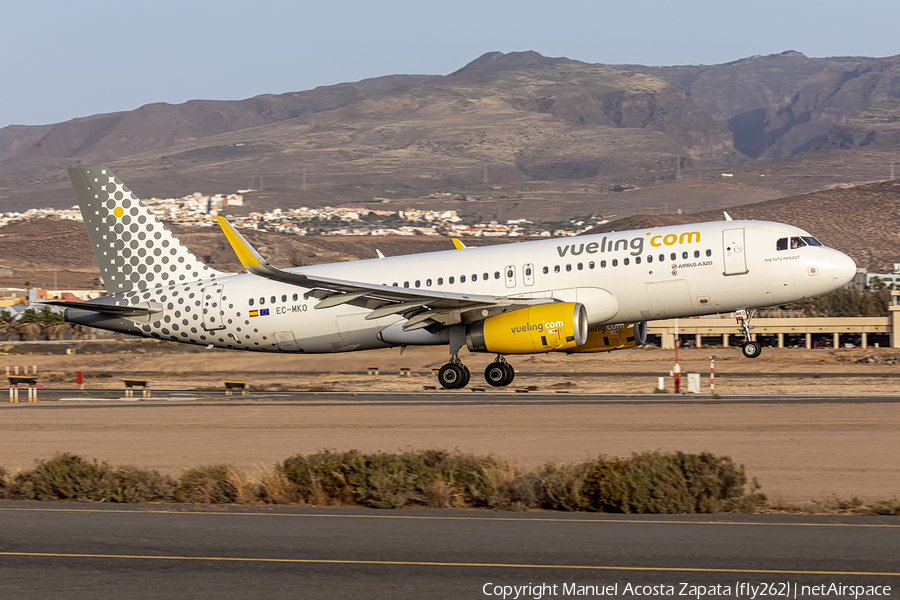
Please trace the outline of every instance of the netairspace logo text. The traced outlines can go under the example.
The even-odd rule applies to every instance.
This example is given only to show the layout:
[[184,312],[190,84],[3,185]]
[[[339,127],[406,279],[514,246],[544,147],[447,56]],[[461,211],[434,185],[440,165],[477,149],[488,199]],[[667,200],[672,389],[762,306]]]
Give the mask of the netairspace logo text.
[[646,597],[679,596],[699,599],[708,598],[730,597],[755,599],[766,597],[801,598],[838,597],[859,599],[891,596],[892,586],[829,584],[809,585],[792,582],[770,583],[757,583],[737,582],[733,585],[726,584],[703,585],[684,583],[672,584],[645,584],[619,583],[603,585],[583,585],[574,583],[548,584],[506,585],[489,582],[483,585],[482,592],[485,596],[491,596],[505,600],[534,599],[556,596],[569,597],[603,596],[612,597]]

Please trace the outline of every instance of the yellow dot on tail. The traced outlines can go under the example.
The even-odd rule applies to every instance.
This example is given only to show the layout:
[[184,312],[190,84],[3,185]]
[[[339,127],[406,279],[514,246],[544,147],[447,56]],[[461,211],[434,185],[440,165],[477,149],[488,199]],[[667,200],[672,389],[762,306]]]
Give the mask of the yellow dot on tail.
[[120,218],[124,215],[124,211],[123,207],[119,206],[114,209],[113,213],[115,217]]

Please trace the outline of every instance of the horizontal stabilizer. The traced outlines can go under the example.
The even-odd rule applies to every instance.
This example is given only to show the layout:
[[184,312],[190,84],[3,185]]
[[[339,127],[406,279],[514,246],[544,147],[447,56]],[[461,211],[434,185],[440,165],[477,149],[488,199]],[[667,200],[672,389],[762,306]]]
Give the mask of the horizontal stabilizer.
[[152,306],[148,303],[142,303],[142,305],[118,306],[99,303],[66,301],[43,301],[41,304],[88,311],[123,316],[147,315],[163,311],[161,305],[157,308]]

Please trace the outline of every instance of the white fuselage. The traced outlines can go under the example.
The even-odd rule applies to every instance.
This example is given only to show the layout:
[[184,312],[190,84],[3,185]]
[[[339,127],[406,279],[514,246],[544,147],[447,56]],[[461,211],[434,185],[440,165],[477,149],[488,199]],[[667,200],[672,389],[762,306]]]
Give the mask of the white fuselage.
[[[791,302],[827,293],[851,281],[856,267],[849,257],[829,247],[812,245],[780,250],[775,246],[780,239],[810,235],[794,226],[770,222],[723,221],[544,240],[295,268],[288,271],[373,284],[507,297],[550,298],[584,303],[591,324],[631,322],[717,313]],[[319,353],[367,349],[398,345],[397,338],[379,339],[379,332],[403,319],[398,315],[366,321],[369,309],[347,304],[316,310],[317,299],[305,297],[305,289],[247,273],[114,294],[105,300],[125,304],[148,302],[163,309],[142,323],[110,318],[95,326],[181,342],[258,351]],[[404,338],[404,343],[439,343],[447,341],[423,332]]]

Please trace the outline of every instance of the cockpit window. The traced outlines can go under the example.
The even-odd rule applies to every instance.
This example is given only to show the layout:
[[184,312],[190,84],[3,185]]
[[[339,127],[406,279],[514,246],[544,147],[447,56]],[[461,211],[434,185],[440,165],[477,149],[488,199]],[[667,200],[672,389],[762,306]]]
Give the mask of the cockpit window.
[[820,246],[824,245],[815,238],[811,236],[794,236],[796,237],[787,238],[787,237],[778,239],[776,243],[776,248],[778,251],[790,249],[797,249],[808,245],[811,246]]
[[790,245],[791,249],[797,249],[807,245],[805,241],[800,237],[792,237],[790,240]]

